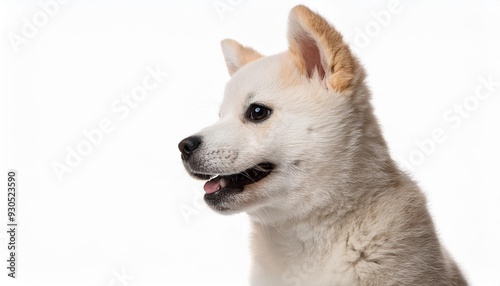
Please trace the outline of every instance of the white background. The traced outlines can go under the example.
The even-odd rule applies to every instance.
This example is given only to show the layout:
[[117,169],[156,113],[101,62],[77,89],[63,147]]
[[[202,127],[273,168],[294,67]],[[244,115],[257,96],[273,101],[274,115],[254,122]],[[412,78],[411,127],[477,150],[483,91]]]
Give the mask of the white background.
[[[18,279],[10,279],[4,266],[0,267],[0,285],[246,285],[249,264],[248,239],[250,229],[245,215],[223,216],[213,213],[202,202],[202,182],[191,179],[183,169],[177,147],[178,141],[216,120],[225,82],[229,79],[219,45],[222,38],[233,38],[268,55],[282,51],[287,48],[286,33],[288,12],[298,1],[186,1],[73,1],[58,6],[56,11],[18,46],[10,42],[15,35],[22,37],[27,22],[44,21],[42,3],[50,2],[2,0],[0,4],[0,94],[1,137],[0,181],[6,180],[8,168],[18,169],[19,188]],[[402,1],[398,12],[378,25],[375,19],[390,2],[374,1],[301,1],[334,23],[366,67],[375,109],[394,158],[409,170],[425,192],[441,238],[473,285],[500,285],[500,246],[500,87],[496,86],[487,99],[475,100],[474,95],[482,77],[500,81],[500,1]],[[98,128],[100,121],[107,118],[115,127],[60,181],[53,170],[54,162],[64,164],[69,151],[86,140],[82,132]],[[139,86],[148,73],[147,66],[169,73],[126,117],[112,111],[113,104]],[[446,140],[434,143],[428,154],[418,157],[418,142],[429,140],[436,129],[443,130]],[[477,105],[453,123],[444,117],[453,115],[453,108],[465,103]],[[3,229],[0,235],[0,258],[7,260],[7,236]],[[6,181],[0,205],[0,221],[6,221]],[[368,27],[370,35],[361,46],[358,40]],[[214,8],[225,4],[231,7],[219,12]],[[408,165],[412,153],[418,164]],[[184,216],[181,210],[192,212]]]

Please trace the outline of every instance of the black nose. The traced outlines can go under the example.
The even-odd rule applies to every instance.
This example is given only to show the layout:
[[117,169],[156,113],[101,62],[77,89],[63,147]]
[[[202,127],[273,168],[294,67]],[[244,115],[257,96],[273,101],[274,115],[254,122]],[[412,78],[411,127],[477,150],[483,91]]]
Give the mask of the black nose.
[[182,154],[181,156],[183,160],[187,160],[194,151],[198,148],[202,141],[200,137],[196,136],[192,136],[184,139],[177,145],[179,149]]

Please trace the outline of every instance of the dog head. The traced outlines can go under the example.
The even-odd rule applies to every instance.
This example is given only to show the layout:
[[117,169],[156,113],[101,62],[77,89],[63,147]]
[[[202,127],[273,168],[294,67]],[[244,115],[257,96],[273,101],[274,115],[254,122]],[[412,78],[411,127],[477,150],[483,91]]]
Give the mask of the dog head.
[[233,40],[222,40],[222,49],[231,79],[227,84],[218,122],[183,140],[179,144],[183,162],[188,172],[196,178],[208,180],[205,185],[205,200],[212,209],[225,214],[245,211],[264,220],[278,219],[293,213],[307,212],[308,208],[330,201],[332,194],[323,190],[333,188],[333,181],[340,182],[345,173],[342,168],[346,165],[356,137],[356,120],[352,120],[356,109],[362,108],[367,96],[363,83],[364,73],[340,35],[327,21],[304,6],[297,6],[290,12],[288,33],[289,49],[281,54],[264,57],[253,49],[245,47]]

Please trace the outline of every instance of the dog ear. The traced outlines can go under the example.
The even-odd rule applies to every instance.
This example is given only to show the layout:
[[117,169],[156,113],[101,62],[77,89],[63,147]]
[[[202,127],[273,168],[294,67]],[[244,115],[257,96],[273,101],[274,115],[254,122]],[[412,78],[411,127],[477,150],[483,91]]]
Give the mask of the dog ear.
[[288,37],[289,45],[289,49],[294,58],[297,65],[302,73],[311,78],[317,72],[322,81],[326,79],[327,86],[338,92],[342,92],[347,90],[352,87],[357,67],[357,62],[348,47],[344,42],[340,33],[333,28],[326,20],[303,5],[298,5],[292,9],[289,15]]
[[243,66],[262,57],[262,55],[251,48],[242,45],[236,41],[229,39],[224,39],[221,43],[223,53],[229,73],[231,76],[238,70]]

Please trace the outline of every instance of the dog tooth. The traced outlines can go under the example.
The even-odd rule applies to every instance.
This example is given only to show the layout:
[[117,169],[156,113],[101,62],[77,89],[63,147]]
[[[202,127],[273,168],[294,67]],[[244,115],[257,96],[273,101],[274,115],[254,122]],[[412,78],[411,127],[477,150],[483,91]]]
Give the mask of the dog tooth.
[[227,181],[223,178],[221,178],[220,181],[220,188],[223,188],[227,186]]

